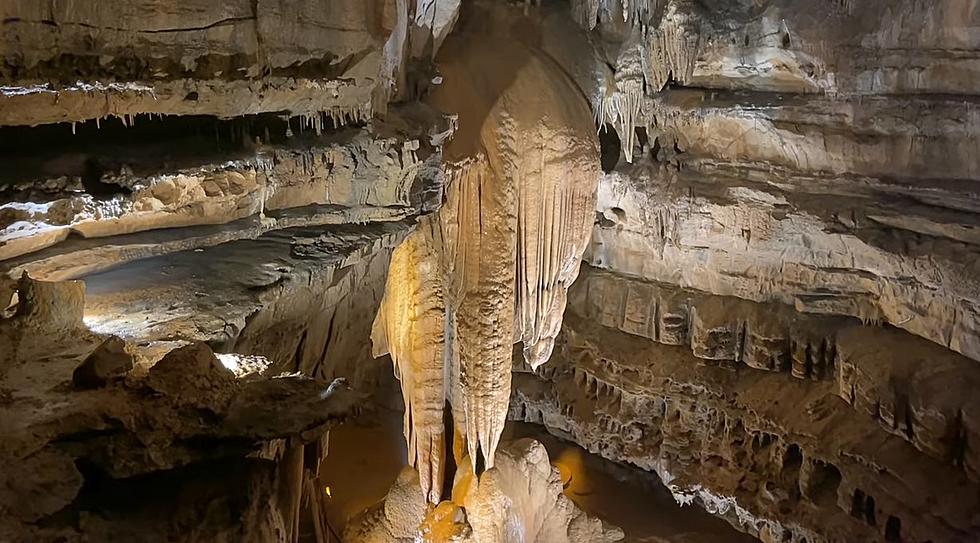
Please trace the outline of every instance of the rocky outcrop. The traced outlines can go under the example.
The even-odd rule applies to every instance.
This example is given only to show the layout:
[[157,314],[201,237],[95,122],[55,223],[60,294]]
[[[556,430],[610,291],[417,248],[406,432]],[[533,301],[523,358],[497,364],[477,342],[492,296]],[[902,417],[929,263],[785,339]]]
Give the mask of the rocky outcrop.
[[133,356],[125,351],[126,342],[116,336],[111,336],[101,344],[73,371],[72,380],[75,386],[81,388],[98,388],[106,385],[110,379],[122,376],[129,372],[133,367]]
[[[372,92],[388,93],[380,83],[385,57],[384,46],[397,22],[384,14],[384,2],[326,2],[311,0],[257,2],[239,1],[219,6],[200,1],[174,6],[150,0],[142,0],[111,7],[72,2],[44,7],[29,1],[9,2],[3,7],[5,42],[3,79],[22,83],[22,88],[9,87],[2,95],[16,105],[31,105],[37,116],[3,120],[5,124],[34,124],[82,120],[107,115],[130,116],[158,111],[144,109],[133,103],[161,94],[181,101],[211,103],[214,96],[208,88],[221,87],[216,93],[227,95],[226,81],[244,81],[273,76],[271,88],[283,100],[278,103],[272,97],[265,111],[283,110],[283,105],[301,105],[295,113],[302,114],[344,108],[355,110],[366,107],[370,117]],[[332,99],[316,108],[319,97],[304,105],[299,95],[275,90],[290,84],[286,78],[300,78],[300,85],[333,87]],[[39,88],[23,84],[32,81],[82,83],[64,93],[65,100],[56,99],[53,109],[43,102],[62,94],[49,83]],[[242,100],[240,108],[255,108],[263,99]],[[213,111],[165,111],[169,114],[221,114]],[[254,87],[256,94],[265,94],[260,88]]]
[[[631,106],[609,121],[620,133],[626,157],[639,166],[612,172],[600,182],[600,221],[587,262],[642,278],[758,301],[782,301],[806,312],[842,314],[889,323],[978,360],[976,341],[977,257],[975,253],[976,207],[976,124],[971,88],[960,75],[972,72],[980,48],[966,36],[975,23],[968,7],[958,0],[922,4],[915,2],[806,6],[791,0],[774,0],[747,7],[731,1],[710,6],[679,0],[649,3],[621,2],[579,3],[590,17],[581,19],[607,40],[607,57],[617,50],[616,91],[594,107],[601,112],[627,98]],[[648,90],[641,100],[620,88],[623,77],[640,80]],[[638,47],[646,56],[639,73],[631,57]]]
[[968,1],[838,2],[816,4],[785,0],[704,3],[681,0],[644,1],[573,1],[572,12],[612,70],[592,97],[604,149],[594,228],[583,279],[570,293],[571,316],[557,356],[534,375],[518,362],[511,416],[541,423],[609,457],[658,472],[680,500],[694,499],[766,541],[970,541],[978,536],[975,521],[959,507],[976,499],[971,389],[977,376],[980,259],[977,254],[977,156],[973,74],[980,48],[973,35],[979,18]]
[[[980,384],[980,240],[975,83],[980,64],[979,13],[971,0],[755,0],[574,0],[569,3],[436,0],[280,0],[91,2],[9,0],[0,9],[0,402],[0,520],[1,540],[297,541],[302,526],[328,537],[317,473],[327,428],[384,397],[347,390],[377,391],[389,385],[388,353],[401,384],[410,464],[387,499],[347,532],[352,540],[611,541],[618,535],[570,506],[538,445],[498,443],[506,416],[542,424],[609,458],[657,473],[681,503],[697,502],[764,541],[975,541],[980,459],[980,406],[970,392]],[[456,493],[444,496],[455,463]]]
[[857,540],[970,541],[980,530],[968,512],[979,481],[971,465],[973,402],[969,397],[975,362],[907,333],[865,325],[856,319],[795,315],[791,307],[720,297],[626,278],[601,271],[587,271],[573,289],[561,348],[537,374],[517,373],[510,415],[569,435],[593,452],[658,473],[680,501],[694,500],[763,540],[852,541]]
[[[23,279],[18,290],[17,314],[0,322],[4,348],[0,359],[4,441],[0,456],[7,469],[0,485],[1,535],[6,541],[53,540],[68,537],[104,537],[139,528],[134,518],[132,525],[112,520],[111,488],[124,488],[136,477],[149,477],[166,486],[181,480],[181,471],[206,462],[228,461],[231,465],[275,442],[285,448],[286,440],[312,441],[332,425],[353,415],[361,400],[339,380],[330,385],[295,374],[276,377],[269,372],[238,377],[205,344],[195,343],[169,351],[147,371],[146,367],[118,370],[112,381],[83,370],[85,378],[100,377],[95,387],[73,388],[79,377],[76,365],[91,369],[109,356],[119,356],[120,338],[103,341],[84,327],[81,310],[82,283],[50,284]],[[153,509],[154,499],[128,506],[137,517]],[[249,495],[252,500],[266,499],[276,488],[272,485]],[[269,469],[275,472],[275,446],[264,453]],[[171,526],[161,533],[182,537],[179,527]],[[269,528],[228,525],[229,531]],[[220,534],[223,526],[214,526],[211,535]],[[79,515],[90,520],[77,525]]]
[[[676,155],[686,143],[665,143],[676,165],[682,170],[636,168],[629,172],[608,173],[600,184],[599,211],[602,215],[587,260],[592,264],[634,276],[762,302],[779,300],[805,312],[851,315],[867,321],[887,322],[976,359],[980,356],[974,341],[977,264],[969,232],[973,229],[972,193],[952,190],[957,184],[924,180],[921,185],[845,174],[839,177],[791,166],[773,171],[760,169],[768,158],[760,156],[756,166],[724,159],[694,159],[693,154]],[[717,129],[710,138],[718,138],[727,132]],[[757,149],[776,147],[774,140]]]
[[0,541],[144,540],[149,541],[297,541],[309,519],[321,519],[320,489],[314,483],[327,430],[385,399],[365,394],[390,387],[390,368],[371,359],[368,338],[382,295],[391,252],[443,198],[442,147],[454,132],[453,119],[415,101],[432,81],[410,82],[408,75],[424,72],[452,24],[459,3],[293,1],[193,2],[175,6],[140,0],[112,6],[70,2],[48,5],[17,1],[0,6],[0,138],[5,141],[0,191],[0,459],[8,469],[0,477]]
[[[419,179],[431,179],[438,167],[440,154],[434,134],[440,131],[438,116],[425,110],[432,135],[415,126],[402,128],[404,121],[357,130],[351,129],[335,134],[292,139],[279,132],[285,143],[241,150],[230,154],[208,157],[192,168],[174,170],[148,162],[141,167],[154,172],[136,176],[128,164],[123,172],[105,180],[131,191],[103,201],[86,194],[64,194],[78,180],[76,175],[50,179],[43,185],[54,199],[43,203],[14,201],[0,206],[3,230],[0,236],[0,257],[11,275],[25,270],[40,276],[64,277],[95,270],[91,267],[66,271],[63,261],[69,259],[80,268],[79,254],[93,253],[96,243],[80,243],[37,254],[42,249],[64,243],[72,233],[87,239],[120,236],[168,228],[228,225],[223,228],[191,230],[197,238],[210,234],[214,241],[200,240],[199,245],[213,244],[237,238],[253,238],[265,232],[292,226],[400,220],[438,206],[440,191],[437,182],[423,183]],[[144,246],[156,241],[157,255],[182,248],[163,236],[150,234],[131,238]],[[10,198],[31,197],[31,188],[45,179],[27,179],[9,188]],[[115,149],[94,147],[86,160],[96,160]],[[108,265],[114,261],[104,253],[88,257]],[[283,122],[273,127],[280,131],[291,129]],[[270,138],[268,125],[263,137]]]

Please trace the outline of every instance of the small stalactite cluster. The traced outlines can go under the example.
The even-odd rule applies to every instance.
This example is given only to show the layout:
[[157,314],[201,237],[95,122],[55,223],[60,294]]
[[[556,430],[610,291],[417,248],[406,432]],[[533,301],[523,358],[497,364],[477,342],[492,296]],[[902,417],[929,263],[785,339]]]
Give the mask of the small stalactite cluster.
[[628,27],[628,36],[621,45],[614,63],[609,59],[615,75],[606,84],[605,91],[594,97],[593,109],[596,123],[600,130],[607,123],[614,127],[622,142],[622,150],[627,162],[633,162],[637,128],[645,125],[649,118],[642,109],[647,94],[658,92],[671,82],[686,83],[691,79],[697,54],[701,44],[700,33],[690,13],[691,6],[682,2],[669,2],[665,0],[573,0],[572,15],[582,27],[592,30],[604,22],[617,27],[619,16]]

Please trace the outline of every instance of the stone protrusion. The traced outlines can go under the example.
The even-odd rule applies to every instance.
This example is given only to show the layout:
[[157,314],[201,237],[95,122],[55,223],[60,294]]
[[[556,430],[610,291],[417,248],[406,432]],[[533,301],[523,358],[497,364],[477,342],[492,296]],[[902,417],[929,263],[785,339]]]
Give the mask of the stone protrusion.
[[126,351],[126,342],[117,336],[110,336],[91,353],[73,372],[72,381],[77,388],[86,389],[98,388],[106,385],[109,380],[124,375],[133,368],[133,356]]

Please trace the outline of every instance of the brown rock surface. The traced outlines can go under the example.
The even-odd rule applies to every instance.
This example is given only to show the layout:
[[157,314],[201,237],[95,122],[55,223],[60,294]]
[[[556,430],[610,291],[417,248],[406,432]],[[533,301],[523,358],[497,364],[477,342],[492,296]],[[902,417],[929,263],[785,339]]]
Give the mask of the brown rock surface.
[[[316,477],[329,427],[389,398],[389,353],[401,385],[409,471],[344,541],[456,540],[605,541],[617,535],[570,505],[539,446],[523,443],[498,446],[506,415],[542,425],[606,457],[658,474],[681,504],[694,502],[766,542],[966,542],[980,539],[980,399],[980,213],[977,78],[980,73],[980,9],[973,0],[594,0],[502,2],[445,0],[7,1],[0,7],[0,413],[0,541],[294,541],[329,538],[322,509],[330,497]],[[444,496],[455,465],[456,493]]]
[[115,336],[110,336],[75,369],[72,375],[72,380],[76,387],[83,388],[97,388],[105,385],[109,379],[124,375],[133,368],[133,358],[125,349],[125,341]]

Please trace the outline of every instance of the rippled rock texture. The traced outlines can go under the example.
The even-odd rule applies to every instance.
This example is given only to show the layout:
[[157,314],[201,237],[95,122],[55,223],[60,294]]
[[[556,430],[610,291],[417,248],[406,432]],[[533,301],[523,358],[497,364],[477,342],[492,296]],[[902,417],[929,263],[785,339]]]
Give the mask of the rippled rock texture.
[[583,275],[574,287],[557,355],[534,374],[518,362],[511,416],[541,423],[610,458],[658,472],[680,500],[694,499],[766,541],[973,541],[980,531],[974,514],[978,485],[974,381],[980,376],[978,220],[976,84],[978,11],[972,2],[799,2],[792,0],[706,2],[702,1],[572,1],[572,11],[610,68],[597,71],[593,108],[602,132],[604,174],[599,183],[595,225]]
[[[180,541],[295,541],[324,496],[315,483],[326,429],[371,404],[390,383],[389,353],[401,385],[409,461],[418,471],[404,475],[358,537],[451,539],[508,540],[519,524],[527,541],[596,541],[616,535],[566,506],[534,445],[497,447],[506,416],[539,423],[611,459],[657,473],[681,502],[695,501],[766,542],[973,541],[980,538],[980,411],[973,393],[980,381],[980,217],[977,77],[980,73],[980,9],[973,0],[591,0],[506,2],[442,0],[6,1],[0,8],[0,424],[0,540],[140,539],[141,530]],[[562,514],[539,524],[541,500]]]
[[548,454],[543,445],[529,438],[503,444],[498,451],[496,465],[478,477],[468,470],[457,473],[452,499],[443,502],[434,508],[427,508],[425,496],[419,492],[416,472],[407,469],[400,476],[384,501],[352,521],[345,532],[345,540],[373,543],[391,543],[407,541],[475,543],[507,543],[513,541],[532,541],[562,543],[612,543],[623,539],[622,532],[586,515],[563,493],[558,471],[549,461]]
[[590,271],[575,286],[561,346],[543,372],[517,374],[511,416],[567,433],[594,452],[657,472],[680,500],[696,500],[764,540],[851,541],[861,539],[969,541],[978,533],[973,514],[978,479],[971,465],[975,405],[968,392],[975,362],[909,334],[863,324],[854,318],[798,317],[791,308],[717,296]]

